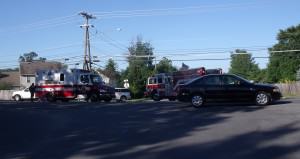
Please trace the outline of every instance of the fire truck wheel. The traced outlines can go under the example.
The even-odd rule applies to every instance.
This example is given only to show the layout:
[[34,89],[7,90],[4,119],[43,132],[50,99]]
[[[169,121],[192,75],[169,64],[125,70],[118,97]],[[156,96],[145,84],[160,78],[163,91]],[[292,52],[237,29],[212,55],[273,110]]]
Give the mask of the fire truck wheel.
[[111,98],[107,98],[103,100],[106,102],[109,102],[113,99]]
[[69,102],[69,99],[63,99],[60,101],[65,102]]
[[55,102],[56,100],[56,98],[54,94],[52,93],[48,93],[46,96],[46,100],[49,102]]
[[97,94],[94,93],[90,96],[89,101],[91,102],[95,102],[99,101],[99,99]]
[[160,101],[160,98],[158,94],[153,94],[152,97],[153,100],[156,101]]
[[169,97],[169,99],[168,97],[169,101],[175,101],[177,99],[174,97]]

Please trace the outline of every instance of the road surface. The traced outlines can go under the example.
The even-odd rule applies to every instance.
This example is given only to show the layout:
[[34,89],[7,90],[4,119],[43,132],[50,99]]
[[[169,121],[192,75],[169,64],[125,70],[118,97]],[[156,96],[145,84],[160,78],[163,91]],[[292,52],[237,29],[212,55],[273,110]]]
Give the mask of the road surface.
[[218,159],[222,158],[239,159],[295,159],[300,158],[300,99],[287,99],[272,105],[263,107],[246,104],[211,104],[207,107],[200,109],[196,109],[183,103],[165,101],[159,102],[123,103],[86,103],[82,102],[60,103],[0,102],[0,123],[1,127],[0,138],[0,159],[7,159],[202,159]]

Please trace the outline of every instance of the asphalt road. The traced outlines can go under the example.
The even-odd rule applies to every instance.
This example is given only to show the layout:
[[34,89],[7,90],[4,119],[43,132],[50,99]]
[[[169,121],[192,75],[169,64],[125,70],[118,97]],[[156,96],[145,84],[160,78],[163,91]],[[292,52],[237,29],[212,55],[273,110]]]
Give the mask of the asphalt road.
[[172,102],[117,103],[35,103],[25,102],[21,103],[11,102],[0,102],[0,159],[7,159],[115,159],[202,159],[226,158],[233,159],[295,159],[300,158],[300,99],[289,99],[277,103],[273,105],[262,107],[244,104],[214,104],[202,109],[195,109],[182,103]]

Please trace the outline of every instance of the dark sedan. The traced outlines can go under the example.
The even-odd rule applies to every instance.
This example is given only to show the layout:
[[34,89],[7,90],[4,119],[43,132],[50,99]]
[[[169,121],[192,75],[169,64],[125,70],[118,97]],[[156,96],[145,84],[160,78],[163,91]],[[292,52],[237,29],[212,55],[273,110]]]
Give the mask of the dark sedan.
[[241,77],[235,75],[225,74],[220,75],[208,75],[197,78],[190,81],[182,85],[177,88],[177,97],[179,101],[186,102],[191,102],[192,105],[197,108],[203,106],[205,102],[212,101],[232,101],[236,100],[243,101],[252,101],[259,105],[265,105],[269,104],[273,101],[280,99],[282,95],[281,94],[279,88],[273,85],[265,84],[259,84],[253,83]]

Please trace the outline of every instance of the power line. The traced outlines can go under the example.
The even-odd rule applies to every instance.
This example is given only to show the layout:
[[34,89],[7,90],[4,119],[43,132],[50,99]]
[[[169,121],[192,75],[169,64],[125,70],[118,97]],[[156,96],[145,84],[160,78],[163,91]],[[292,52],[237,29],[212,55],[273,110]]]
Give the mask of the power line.
[[272,53],[278,53],[291,52],[300,52],[300,50],[280,50],[278,51],[269,51]]
[[165,15],[184,14],[196,12],[201,12],[208,11],[210,12],[215,10],[228,9],[233,9],[253,6],[254,3],[243,3],[245,4],[239,3],[241,4],[236,4],[216,5],[197,6],[172,8],[152,9],[138,10],[120,11],[100,12],[94,12],[94,14],[102,18],[125,18],[129,17],[146,16],[152,16]]
[[[219,59],[209,58],[204,58],[186,59],[174,59],[175,56],[184,56],[187,54],[173,54],[155,55],[150,56],[146,55],[143,56],[139,55],[128,55],[122,54],[124,55],[105,55],[101,56],[101,55],[98,57],[104,58],[108,57],[109,58],[126,58],[130,57],[139,58],[160,57],[164,57],[168,55],[174,58],[169,60],[176,61],[196,61],[211,60],[209,61],[216,60],[227,60],[232,58],[223,58]],[[66,57],[47,59],[50,60],[63,60],[67,58],[71,61],[83,57],[83,55],[79,55],[75,56],[64,56]],[[276,53],[283,53],[296,52],[300,52],[300,49],[296,49],[292,50],[274,50],[269,52]],[[17,62],[17,58],[16,60],[10,60],[0,61],[2,63],[15,63]],[[253,58],[259,59],[263,59],[270,58],[270,56],[254,56]],[[14,64],[15,65],[10,65],[0,66],[1,68],[4,67],[12,67],[19,66]],[[113,59],[116,61],[129,61],[126,59]],[[291,55],[288,55],[288,57],[299,58]],[[144,61],[146,59],[131,59],[134,60],[142,60]],[[231,52],[226,52],[226,54],[231,55]],[[203,55],[203,53],[199,53],[199,55]],[[214,53],[210,53],[208,54],[212,54]],[[243,54],[245,54],[244,52]],[[286,54],[285,56],[287,56]]]
[[66,24],[68,24],[78,19],[74,19],[75,17],[75,15],[69,15],[71,16],[67,16],[59,17],[47,20],[43,20],[27,24],[20,25],[15,27],[11,27],[6,29],[2,28],[0,32],[0,33],[7,32],[15,31],[18,32],[31,31],[41,29],[58,26]]

